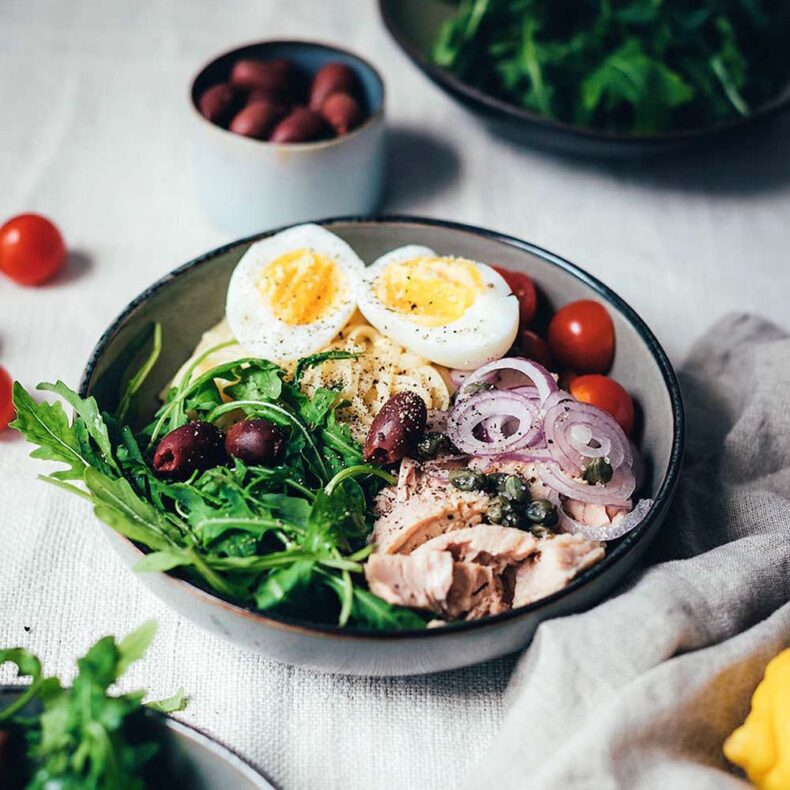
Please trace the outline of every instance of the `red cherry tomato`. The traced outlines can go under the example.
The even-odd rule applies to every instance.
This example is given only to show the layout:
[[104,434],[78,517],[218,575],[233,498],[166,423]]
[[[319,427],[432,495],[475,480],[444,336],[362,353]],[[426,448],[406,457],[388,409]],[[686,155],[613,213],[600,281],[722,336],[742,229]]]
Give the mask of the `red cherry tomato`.
[[504,279],[519,302],[519,314],[522,327],[528,326],[534,318],[537,308],[537,296],[534,284],[529,276],[520,272],[515,272],[496,266],[492,266]]
[[544,367],[550,370],[554,370],[554,365],[548,345],[545,340],[531,330],[526,329],[521,331],[518,344],[519,349],[524,357],[535,361]]
[[6,370],[0,367],[0,431],[4,430],[15,416],[15,412],[12,400],[12,394],[13,382]]
[[45,217],[35,214],[22,214],[11,219],[0,228],[0,270],[18,283],[24,285],[34,285],[42,283],[50,279],[62,269],[66,258],[66,248],[62,237],[57,227]]
[[548,327],[548,344],[553,357],[560,367],[569,368],[581,373],[605,373],[611,365],[614,353],[614,325],[605,307],[593,300],[581,300],[564,305],[553,317]]
[[628,393],[619,383],[604,375],[598,374],[589,374],[576,377],[570,382],[570,392],[577,400],[594,405],[609,413],[628,435],[632,432],[634,420],[634,407],[632,399]]

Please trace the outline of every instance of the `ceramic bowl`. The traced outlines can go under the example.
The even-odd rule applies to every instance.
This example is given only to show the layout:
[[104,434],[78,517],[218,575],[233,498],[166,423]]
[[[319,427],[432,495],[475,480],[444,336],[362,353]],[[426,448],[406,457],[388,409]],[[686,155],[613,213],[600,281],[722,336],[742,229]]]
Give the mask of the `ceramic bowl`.
[[[604,560],[581,574],[566,589],[534,604],[483,620],[452,624],[442,628],[407,632],[374,632],[305,623],[243,609],[168,574],[141,574],[138,578],[177,611],[207,629],[249,649],[285,662],[331,672],[374,675],[407,675],[451,669],[508,654],[526,646],[541,620],[586,609],[612,591],[637,563],[665,516],[679,473],[683,439],[683,410],[676,377],[659,343],[638,315],[614,292],[580,268],[532,244],[494,232],[437,220],[394,217],[371,220],[337,219],[321,223],[349,242],[364,260],[371,261],[388,250],[409,243],[426,245],[440,252],[491,262],[530,274],[552,307],[586,297],[606,303],[616,326],[617,349],[612,375],[632,393],[642,415],[637,439],[646,462],[645,495],[656,501],[645,520],[621,541],[610,546]],[[101,338],[86,368],[80,389],[82,396],[94,395],[104,409],[114,410],[129,373],[142,363],[152,322],[163,323],[164,351],[140,395],[145,410],[154,412],[157,394],[191,353],[203,331],[222,318],[226,288],[232,270],[251,243],[270,234],[260,234],[219,248],[180,267],[134,299]],[[141,558],[141,552],[134,544],[106,528],[114,546],[131,566]]]
[[517,141],[560,152],[592,157],[621,158],[654,156],[695,147],[709,146],[715,142],[738,135],[755,122],[765,118],[790,105],[790,86],[772,101],[756,109],[749,115],[704,128],[657,134],[638,135],[585,128],[547,118],[468,85],[448,71],[434,64],[427,56],[441,26],[458,8],[446,0],[379,0],[380,11],[386,27],[393,38],[415,65],[440,88],[468,109],[485,120],[495,131]]
[[[190,790],[213,790],[217,788],[226,788],[234,790],[275,790],[274,786],[233,751],[212,737],[189,725],[169,717],[164,717],[164,734],[168,763],[180,780],[180,784],[171,790],[186,787]],[[0,686],[0,708],[13,702],[25,688],[23,686]],[[31,714],[36,703],[31,703]]]
[[[218,56],[202,68],[191,83],[189,99],[192,131],[192,165],[198,201],[207,217],[217,226],[235,234],[248,234],[259,230],[336,213],[369,214],[377,208],[382,189],[385,159],[384,116],[385,91],[383,81],[374,67],[358,56],[333,46],[306,41],[269,41],[240,47]],[[242,58],[265,60],[287,57],[307,74],[313,74],[328,62],[342,62],[353,68],[359,78],[368,112],[366,121],[347,135],[317,142],[284,144],[257,140],[233,133],[208,121],[197,109],[197,101],[208,87],[227,80],[233,63]]]

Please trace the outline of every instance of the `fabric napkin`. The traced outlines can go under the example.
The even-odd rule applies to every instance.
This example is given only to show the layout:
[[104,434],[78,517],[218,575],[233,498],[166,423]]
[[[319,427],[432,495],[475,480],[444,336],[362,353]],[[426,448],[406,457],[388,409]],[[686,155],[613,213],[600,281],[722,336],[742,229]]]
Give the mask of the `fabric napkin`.
[[468,788],[639,788],[723,790],[748,786],[722,756],[721,743],[748,713],[751,695],[769,659],[790,644],[790,338],[771,324],[743,315],[724,319],[696,345],[680,374],[688,415],[687,455],[676,501],[652,557],[654,563],[616,597],[586,613],[543,623],[517,666],[505,699],[509,707],[501,731],[466,783]]

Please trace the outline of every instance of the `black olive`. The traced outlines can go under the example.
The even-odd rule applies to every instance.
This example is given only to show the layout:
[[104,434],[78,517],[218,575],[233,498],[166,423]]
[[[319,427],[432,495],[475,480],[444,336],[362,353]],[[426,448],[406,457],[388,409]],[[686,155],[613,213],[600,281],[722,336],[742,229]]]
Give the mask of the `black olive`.
[[225,440],[225,450],[229,456],[237,458],[248,465],[257,466],[269,466],[274,465],[282,453],[286,441],[287,435],[284,429],[268,420],[262,418],[246,419],[234,425],[228,430]]
[[400,460],[414,450],[424,433],[427,420],[427,408],[423,399],[415,393],[406,391],[392,396],[380,410],[374,419],[364,445],[363,454],[366,461],[381,464],[393,463]]
[[219,465],[225,462],[224,435],[222,431],[211,423],[200,421],[192,421],[170,432],[159,443],[153,456],[153,468],[157,476],[174,480],[186,480],[196,471],[202,471]]

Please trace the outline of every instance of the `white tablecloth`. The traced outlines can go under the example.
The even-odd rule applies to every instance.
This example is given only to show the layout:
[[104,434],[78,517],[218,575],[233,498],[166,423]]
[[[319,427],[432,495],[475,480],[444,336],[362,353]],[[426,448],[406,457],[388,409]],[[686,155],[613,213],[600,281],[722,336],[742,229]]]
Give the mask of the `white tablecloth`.
[[[748,144],[651,164],[600,164],[556,158],[496,139],[415,70],[387,37],[372,1],[140,0],[2,0],[0,12],[0,218],[35,209],[57,220],[72,251],[67,271],[56,282],[39,289],[21,289],[0,277],[0,363],[27,386],[59,377],[74,385],[101,331],[134,294],[174,266],[229,239],[203,221],[194,202],[185,154],[188,79],[208,57],[235,44],[270,37],[305,37],[337,42],[371,58],[387,79],[392,168],[384,209],[469,222],[521,236],[572,259],[611,285],[643,315],[676,361],[703,330],[730,309],[750,310],[785,323],[790,282],[787,265],[790,182],[790,123],[780,123]],[[454,785],[484,751],[500,723],[510,661],[436,677],[394,680],[326,678],[253,657],[190,626],[149,595],[109,549],[83,503],[34,480],[37,464],[26,459],[26,444],[6,431],[0,444],[0,645],[23,643],[40,652],[50,670],[70,671],[74,657],[101,633],[124,633],[152,616],[161,628],[149,660],[133,669],[127,682],[164,695],[183,685],[192,698],[184,718],[211,731],[251,758],[286,788],[335,787],[431,788]]]

